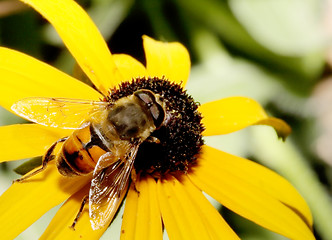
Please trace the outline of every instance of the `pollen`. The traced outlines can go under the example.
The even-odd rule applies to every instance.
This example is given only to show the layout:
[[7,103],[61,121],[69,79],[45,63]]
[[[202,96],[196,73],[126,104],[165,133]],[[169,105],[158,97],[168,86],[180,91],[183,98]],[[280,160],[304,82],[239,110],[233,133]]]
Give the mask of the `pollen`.
[[202,133],[204,128],[201,122],[202,116],[197,110],[199,104],[190,96],[186,92],[180,85],[171,82],[164,78],[158,78],[139,78],[135,79],[130,82],[122,82],[119,87],[110,90],[109,95],[105,101],[112,102],[132,94],[136,91],[142,89],[146,89],[151,91],[160,96],[160,100],[165,103],[166,119],[160,128],[154,131],[151,135],[159,140],[158,143],[149,141],[145,141],[140,145],[134,166],[137,173],[144,175],[148,174],[156,178],[162,178],[171,175],[178,176],[189,171],[193,166],[197,164],[198,155],[203,144]]

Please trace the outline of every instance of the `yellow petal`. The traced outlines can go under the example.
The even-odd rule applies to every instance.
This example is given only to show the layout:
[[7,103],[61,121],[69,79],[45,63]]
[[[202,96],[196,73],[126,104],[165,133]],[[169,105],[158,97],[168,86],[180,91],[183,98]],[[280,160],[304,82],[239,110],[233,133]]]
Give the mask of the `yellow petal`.
[[[315,239],[307,224],[303,221],[302,216],[298,215],[296,211],[282,203],[280,199],[274,196],[283,191],[279,189],[277,193],[273,194],[273,187],[278,188],[274,183],[268,183],[264,178],[264,170],[254,167],[251,168],[249,164],[238,169],[229,170],[230,167],[217,166],[213,164],[209,165],[210,159],[218,157],[218,153],[209,153],[204,149],[203,153],[200,160],[201,164],[189,175],[191,180],[202,190],[217,200],[226,207],[240,215],[270,230],[278,233],[292,239]],[[300,199],[299,205],[303,204],[303,200],[301,200],[291,187],[277,177],[273,176],[267,171],[266,176],[266,180],[276,180],[281,183],[281,187],[285,186],[287,191],[298,199]],[[293,205],[295,200],[289,200],[283,192],[280,198],[287,200]],[[260,179],[253,177],[255,180],[249,179],[256,174],[261,175]],[[234,160],[229,158],[224,161]],[[267,190],[270,185],[272,189]],[[243,170],[247,167],[247,171]]]
[[123,79],[116,67],[106,43],[101,35],[99,31],[85,11],[73,0],[58,0],[54,1],[44,0],[21,0],[24,2],[32,6],[50,22],[57,31],[60,36],[67,47],[86,74],[99,90],[106,96],[108,89],[118,84]]
[[120,239],[125,240],[129,239],[130,240],[134,239],[136,226],[136,217],[138,205],[137,203],[139,194],[138,193],[135,189],[133,184],[131,184],[126,199],[125,209],[124,211],[122,224],[121,229],[121,235]]
[[206,136],[225,134],[233,132],[244,128],[252,125],[259,124],[269,125],[275,128],[279,137],[284,138],[288,135],[291,131],[290,127],[283,121],[279,119],[269,117],[265,112],[263,108],[255,101],[249,98],[243,97],[230,97],[203,104],[199,107],[199,111],[202,113],[203,117],[202,122],[206,129],[203,133]]
[[161,78],[164,77],[169,80],[176,83],[180,84],[184,87],[189,77],[191,63],[189,54],[186,48],[181,44],[177,42],[169,42],[171,43],[157,41],[147,36],[143,36],[143,43],[146,59],[148,74],[152,77],[157,77]]
[[2,149],[3,149],[0,153],[0,162],[7,161],[16,160],[44,155],[47,150],[53,143],[62,138],[69,135],[73,130],[68,130],[52,128],[48,128],[40,125],[34,124],[16,124],[14,125],[4,126],[0,127],[0,136],[1,134],[0,143]]
[[198,209],[201,217],[204,221],[205,225],[207,228],[212,239],[239,239],[239,238],[217,211],[196,186],[191,183],[187,176],[180,180],[184,186],[185,191],[187,192],[190,197],[191,201],[195,204],[195,209]]
[[55,206],[59,205],[61,203],[84,186],[91,179],[88,177],[80,177],[72,178],[61,176],[58,172],[54,164],[55,163],[50,163],[46,170],[32,177],[25,182],[19,183],[14,183],[0,198],[0,217],[1,231],[0,229],[1,239],[13,239],[49,210]]
[[82,239],[99,239],[106,230],[107,226],[101,229],[95,230],[92,229],[89,215],[88,210],[88,202],[86,203],[83,211],[75,226],[75,230],[70,228],[81,206],[82,200],[89,193],[90,184],[87,184],[84,189],[80,190],[69,198],[63,205],[56,214],[47,228],[43,234],[40,239],[59,239],[63,240]]
[[[194,199],[197,194],[197,192],[192,195],[192,188],[187,190],[187,185],[191,183],[182,184],[172,176],[169,180],[158,181],[157,186],[158,197],[163,220],[167,232],[170,239],[192,239],[190,240],[199,239],[209,239],[217,234],[214,230],[215,226],[210,225],[211,221],[205,218],[210,215],[215,221],[215,212],[211,214],[211,210],[207,206],[208,202]],[[231,230],[218,219],[217,222],[222,224],[218,227],[221,231],[227,229],[226,236],[235,236],[231,239],[236,239],[236,234],[230,234]],[[198,203],[203,203],[202,207],[197,206]],[[203,213],[204,209],[208,212]]]
[[127,197],[121,230],[121,240],[132,239],[138,239],[155,240],[162,239],[162,227],[161,216],[157,199],[156,187],[156,183],[154,179],[150,177],[138,179],[140,180],[136,182],[136,191],[133,186],[133,183],[130,189]]
[[11,105],[18,100],[27,97],[59,97],[94,100],[98,100],[102,95],[87,85],[38,60],[16,51],[5,48],[0,48],[0,67],[1,85],[0,92],[1,94],[0,105],[10,111]]
[[249,160],[226,153],[208,146],[203,146],[202,153],[202,158],[196,170],[199,174],[200,169],[207,169],[202,171],[207,171],[210,169],[214,169],[214,171],[227,171],[237,177],[251,184],[275,198],[297,212],[309,226],[312,226],[313,222],[312,216],[309,208],[306,202],[294,187],[285,179],[271,170],[261,165]]
[[140,77],[144,77],[148,76],[147,71],[142,63],[141,63],[134,58],[128,55],[124,54],[114,54],[113,57],[116,65],[123,77],[124,81],[129,81],[136,78]]

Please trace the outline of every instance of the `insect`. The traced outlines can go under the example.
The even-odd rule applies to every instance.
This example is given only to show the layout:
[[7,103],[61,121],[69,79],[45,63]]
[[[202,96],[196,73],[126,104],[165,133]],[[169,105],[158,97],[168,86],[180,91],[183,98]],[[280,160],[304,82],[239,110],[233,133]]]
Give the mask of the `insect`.
[[[102,101],[94,101],[59,98],[25,98],[15,103],[12,108],[17,114],[36,123],[52,127],[69,128],[75,129],[71,135],[54,143],[44,155],[42,167],[16,181],[21,182],[45,169],[49,161],[55,159],[58,170],[62,175],[70,177],[87,175],[92,173],[92,179],[89,194],[84,199],[72,226],[74,227],[83,209],[85,202],[89,200],[89,215],[93,229],[98,229],[110,223],[122,201],[128,188],[130,175],[134,181],[136,174],[133,166],[138,149],[141,143],[145,141],[150,141],[158,143],[158,139],[150,136],[153,131],[161,127],[165,118],[164,105],[159,95],[145,89],[141,89],[126,97],[120,99],[113,103]],[[51,154],[58,143],[62,144],[60,151],[55,156]]]

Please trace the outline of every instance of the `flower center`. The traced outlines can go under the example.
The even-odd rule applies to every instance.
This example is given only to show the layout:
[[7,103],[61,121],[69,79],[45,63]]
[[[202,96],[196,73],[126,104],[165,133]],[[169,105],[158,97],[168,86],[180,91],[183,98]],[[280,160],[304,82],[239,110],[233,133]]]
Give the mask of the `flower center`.
[[160,96],[160,100],[164,102],[167,119],[160,128],[154,131],[151,135],[159,140],[160,142],[145,141],[140,145],[134,165],[136,172],[142,175],[149,174],[156,178],[166,177],[168,174],[177,175],[185,173],[189,171],[191,167],[195,165],[197,161],[197,157],[203,144],[202,133],[204,128],[201,122],[201,114],[197,111],[198,105],[191,96],[190,97],[180,85],[173,83],[163,78],[137,78],[130,82],[122,82],[118,88],[111,89],[109,95],[105,101],[116,101],[121,98],[128,96],[140,89],[146,89],[151,91]]

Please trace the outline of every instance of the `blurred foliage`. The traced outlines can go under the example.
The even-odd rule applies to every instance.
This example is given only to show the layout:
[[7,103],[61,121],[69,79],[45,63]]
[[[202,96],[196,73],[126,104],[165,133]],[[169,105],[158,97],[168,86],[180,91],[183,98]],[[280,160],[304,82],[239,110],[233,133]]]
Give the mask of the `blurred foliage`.
[[[273,115],[284,119],[293,127],[293,134],[285,143],[277,142],[277,138],[268,128],[257,126],[228,135],[207,138],[209,144],[221,149],[262,163],[286,177],[300,191],[311,207],[314,219],[317,239],[332,239],[332,231],[329,225],[332,221],[332,208],[331,195],[332,175],[331,171],[332,157],[328,146],[332,143],[332,135],[324,135],[324,145],[321,138],[325,132],[332,132],[332,122],[328,117],[330,112],[332,98],[321,98],[323,88],[325,96],[331,95],[332,87],[319,87],[332,72],[328,60],[332,28],[332,20],[328,18],[332,11],[332,1],[304,0],[168,0],[80,0],[79,2],[87,11],[99,28],[114,53],[127,53],[144,62],[141,36],[145,34],[161,40],[182,42],[190,51],[193,65],[187,91],[200,103],[228,96],[241,95],[256,99]],[[29,54],[71,74],[74,68],[75,62],[63,45],[53,28],[37,13],[15,0],[2,0],[0,4],[0,44]],[[284,239],[222,209],[226,219],[240,235],[242,239]],[[36,239],[55,211],[46,215],[17,239]],[[0,177],[2,192],[10,185],[10,181],[17,176],[11,171],[19,163],[8,163],[2,165]],[[0,125],[22,122],[22,120],[1,109],[0,114]],[[104,237],[120,233],[112,226]]]

